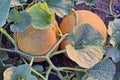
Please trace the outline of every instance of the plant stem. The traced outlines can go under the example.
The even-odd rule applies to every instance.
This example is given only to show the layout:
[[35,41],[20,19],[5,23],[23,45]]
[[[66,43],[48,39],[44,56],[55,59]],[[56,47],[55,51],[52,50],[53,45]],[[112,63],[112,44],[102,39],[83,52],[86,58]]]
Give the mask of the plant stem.
[[7,28],[9,24],[10,25],[9,21],[4,27],[5,30],[6,26]]
[[10,52],[17,52],[15,50],[3,48],[0,47],[0,50]]
[[54,56],[59,54],[64,53],[67,51],[65,50],[59,50],[61,51],[54,52],[49,56]]
[[73,13],[74,13],[76,22],[76,27],[79,23],[78,18],[78,16],[74,9],[72,9]]
[[55,25],[61,37],[62,36],[63,36],[62,32],[57,23],[56,21]]
[[94,6],[95,7],[91,6],[91,8],[96,9],[105,13],[109,15],[114,16],[108,12],[104,10]]
[[18,49],[17,46],[17,45],[14,39],[2,28],[0,28],[0,32],[4,34],[11,42],[15,47],[16,51]]
[[58,76],[60,79],[61,80],[63,80],[63,77],[61,73],[59,72],[61,71],[56,70],[58,71],[56,71]]
[[67,35],[68,36],[70,34],[66,34],[64,35],[60,38],[60,39],[53,47],[46,55],[47,56],[49,56],[55,49],[56,48],[57,48],[59,44],[63,41],[64,37],[65,39]]
[[15,47],[16,45],[16,44],[13,38],[2,28],[0,28],[0,32],[4,34],[12,43]]
[[30,62],[30,66],[32,66],[34,59],[34,58],[33,56]]
[[53,70],[54,69],[56,71],[58,71],[58,69],[52,62],[49,57],[50,56],[46,56],[46,60]]
[[44,79],[42,80],[47,80],[45,77],[38,72],[32,68],[31,69],[33,73],[34,71],[34,73],[42,78]]
[[14,52],[24,56],[30,58],[30,59],[35,58],[45,58],[45,56],[34,56],[27,53],[23,52],[19,50],[15,50],[3,48],[0,47],[0,51],[1,50],[9,52]]
[[111,16],[112,15],[114,15],[112,9],[112,4],[113,0],[110,0],[109,7]]
[[52,69],[51,65],[46,74],[46,79],[48,80],[49,75]]
[[2,46],[2,33],[0,33],[0,46]]
[[73,68],[69,67],[60,67],[59,70],[62,71],[67,70],[71,71],[75,71],[86,72],[86,69]]

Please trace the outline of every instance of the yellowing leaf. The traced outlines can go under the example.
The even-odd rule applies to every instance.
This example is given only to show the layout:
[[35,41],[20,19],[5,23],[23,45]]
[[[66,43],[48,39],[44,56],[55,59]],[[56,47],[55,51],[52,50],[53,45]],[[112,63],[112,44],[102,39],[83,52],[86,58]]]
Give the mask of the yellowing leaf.
[[86,68],[91,68],[92,67],[101,60],[103,56],[102,51],[98,48],[100,47],[94,46],[90,46],[80,50],[75,50],[71,45],[67,45],[66,48],[68,57],[75,62],[81,67]]
[[37,80],[37,78],[31,74],[31,69],[29,65],[27,64],[23,64],[25,65],[21,65],[17,67],[13,67],[7,68],[4,72],[4,80]]
[[32,24],[34,28],[43,30],[44,29],[51,27],[52,27],[54,19],[54,16],[55,18],[53,11],[52,13],[48,7],[47,3],[38,3],[40,4],[36,4],[32,6],[27,10],[30,15],[31,15],[32,19]]

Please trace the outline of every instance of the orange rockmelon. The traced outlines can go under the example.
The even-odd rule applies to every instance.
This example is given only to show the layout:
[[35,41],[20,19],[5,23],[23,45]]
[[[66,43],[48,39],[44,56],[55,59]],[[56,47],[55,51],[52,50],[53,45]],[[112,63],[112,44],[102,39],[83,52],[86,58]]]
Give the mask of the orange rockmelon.
[[[78,10],[74,12],[77,14],[78,18],[78,25],[84,24],[85,23],[89,24],[94,28],[100,32],[100,34],[104,37],[105,41],[107,37],[107,30],[105,25],[103,21],[99,16],[92,12],[87,10]],[[60,28],[63,34],[69,33],[73,31],[73,29],[76,25],[75,13],[74,15],[73,11],[70,15],[66,16],[65,16],[60,25]],[[64,39],[61,44],[61,46],[60,44],[61,49],[65,49],[65,47],[68,43],[69,44],[71,43],[66,39]]]
[[[34,56],[41,55],[45,55],[56,43],[58,39],[57,35],[57,31],[56,26],[57,26],[57,22],[55,20],[53,27],[48,28],[43,30],[33,28],[33,25],[29,25],[25,30],[24,32],[16,32],[16,41],[18,46],[21,51],[28,53],[32,55],[36,55]],[[42,59],[35,59],[34,63],[35,62],[40,62],[44,60]]]

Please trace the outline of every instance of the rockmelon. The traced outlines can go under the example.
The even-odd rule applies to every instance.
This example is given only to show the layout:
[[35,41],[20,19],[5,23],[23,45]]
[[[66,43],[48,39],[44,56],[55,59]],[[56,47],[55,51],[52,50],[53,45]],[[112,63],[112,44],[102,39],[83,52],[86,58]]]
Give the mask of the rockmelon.
[[[87,10],[76,10],[75,13],[77,14],[78,18],[78,25],[85,24],[85,23],[89,24],[94,28],[100,32],[100,33],[104,38],[106,41],[107,35],[107,30],[105,25],[103,21],[99,16],[92,12]],[[60,28],[63,34],[70,33],[74,30],[72,29],[76,26],[76,22],[75,15],[73,12],[69,15],[64,17],[60,25]],[[61,46],[60,44],[61,49],[65,49],[65,47],[68,43],[69,44],[71,43],[66,39],[64,39],[61,44]]]
[[[57,23],[55,20],[53,27],[49,27],[49,28],[43,30],[37,29],[34,28],[32,24],[27,27],[24,32],[16,32],[16,41],[18,46],[20,50],[29,54],[37,56],[38,55],[44,55],[48,53],[48,52],[56,43],[58,41],[57,32],[56,25],[57,27]],[[35,62],[40,62],[44,60],[42,59],[35,59],[34,63]]]

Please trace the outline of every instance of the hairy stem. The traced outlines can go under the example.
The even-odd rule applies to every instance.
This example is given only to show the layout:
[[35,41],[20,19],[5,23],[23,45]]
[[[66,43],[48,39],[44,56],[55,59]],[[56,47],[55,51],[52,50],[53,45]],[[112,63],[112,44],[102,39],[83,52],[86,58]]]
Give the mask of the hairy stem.
[[61,37],[62,36],[63,36],[62,32],[57,23],[55,24],[58,31]]
[[62,71],[75,71],[86,72],[86,69],[73,68],[69,67],[60,67],[59,70]]
[[64,38],[67,38],[65,37],[69,35],[70,34],[66,34],[64,35],[63,35],[60,39],[53,47],[46,55],[47,56],[49,56],[55,49],[56,48],[58,47],[61,42],[62,42]]
[[78,18],[78,16],[74,9],[72,9],[73,13],[74,13],[76,22],[76,27],[79,23]]
[[61,51],[54,52],[49,56],[53,56],[64,53],[67,51],[65,50],[59,50]]
[[110,0],[109,7],[111,16],[112,15],[114,15],[112,9],[112,4],[113,0]]
[[13,38],[2,28],[0,28],[0,32],[4,34],[12,43],[15,47],[16,45],[16,44]]
[[44,79],[42,80],[49,80],[47,79],[42,75],[38,72],[32,68],[31,69],[33,73],[34,71],[34,73],[42,78]]
[[51,65],[46,74],[46,79],[48,80],[49,75],[52,69]]
[[34,58],[33,56],[30,62],[30,66],[32,66],[34,59]]

